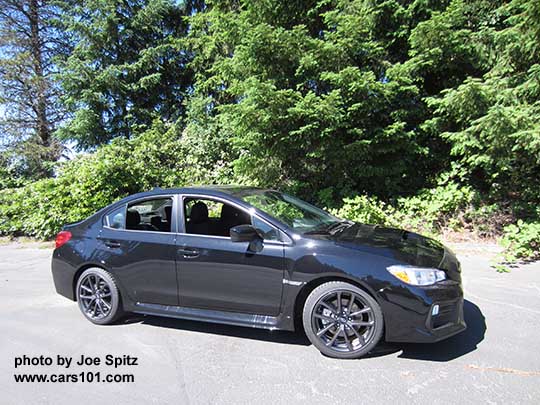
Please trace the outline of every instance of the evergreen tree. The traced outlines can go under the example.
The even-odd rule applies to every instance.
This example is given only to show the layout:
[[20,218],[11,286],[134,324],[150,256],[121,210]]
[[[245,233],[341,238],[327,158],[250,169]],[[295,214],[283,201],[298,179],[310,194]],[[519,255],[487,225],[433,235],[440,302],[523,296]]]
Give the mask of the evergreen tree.
[[185,49],[183,38],[188,28],[184,16],[192,11],[193,4],[180,4],[171,0],[111,0],[106,2],[99,0],[80,1],[64,10],[66,28],[75,44],[72,54],[66,60],[59,75],[64,93],[64,101],[72,116],[59,130],[60,138],[75,140],[79,148],[92,148],[117,137],[129,138],[149,128],[153,120],[158,118],[174,122],[183,117],[186,97],[190,91],[192,72],[188,69],[189,55]]
[[[237,1],[210,1],[208,8],[191,19],[192,29],[190,39],[195,57],[192,65],[196,74],[194,104],[188,131],[203,134],[214,133],[214,139],[228,139],[232,148],[229,156],[238,176],[266,186],[289,188],[313,199],[320,198],[331,201],[348,194],[368,192],[387,197],[397,193],[407,193],[426,184],[426,146],[416,127],[424,118],[418,91],[407,72],[394,68],[394,63],[404,58],[403,50],[398,45],[408,31],[407,8],[395,2],[336,1],[328,2],[307,1],[284,4],[278,0],[263,2]],[[388,15],[395,16],[386,27],[380,25]],[[319,190],[319,196],[314,196],[311,190]],[[391,29],[399,32],[392,36]]]
[[38,0],[0,0],[0,135],[4,169],[16,176],[35,178],[51,175],[51,164],[59,158],[63,148],[52,136],[57,125],[63,117],[63,111],[58,102],[58,89],[52,79],[56,70],[55,57],[65,51],[66,44],[62,34],[54,25],[58,15],[58,8],[49,2]]
[[[447,10],[431,19],[423,30],[413,33],[416,56],[408,63],[418,66],[429,66],[429,71],[437,70],[445,77],[443,89],[425,98],[430,110],[424,125],[432,132],[439,134],[451,144],[453,161],[451,175],[465,184],[471,184],[492,201],[512,203],[524,215],[536,215],[540,194],[537,185],[540,173],[540,3],[534,0],[492,1],[473,1],[454,0]],[[439,53],[445,57],[429,61],[429,56]],[[428,38],[440,37],[439,44],[430,43]]]

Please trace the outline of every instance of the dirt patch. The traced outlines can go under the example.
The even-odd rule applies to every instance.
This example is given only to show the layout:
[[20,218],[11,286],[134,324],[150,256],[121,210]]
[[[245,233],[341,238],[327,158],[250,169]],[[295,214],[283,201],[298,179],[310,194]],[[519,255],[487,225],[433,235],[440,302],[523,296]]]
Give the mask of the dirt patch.
[[498,244],[494,243],[482,242],[452,242],[443,240],[443,243],[451,249],[457,254],[464,256],[468,256],[483,257],[490,259],[494,258],[498,255],[503,251],[503,247]]
[[19,249],[27,248],[38,249],[52,249],[56,246],[54,241],[43,241],[31,238],[26,237],[12,238],[4,237],[0,237],[0,246],[8,246]]

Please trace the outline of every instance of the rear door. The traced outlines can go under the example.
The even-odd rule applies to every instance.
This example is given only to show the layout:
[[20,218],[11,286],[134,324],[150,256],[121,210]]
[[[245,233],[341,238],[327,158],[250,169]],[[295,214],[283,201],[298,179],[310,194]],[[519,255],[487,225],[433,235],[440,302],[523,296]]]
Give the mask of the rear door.
[[168,305],[178,305],[178,295],[175,260],[176,252],[176,224],[171,220],[175,208],[173,196],[167,195],[141,199],[122,206],[108,213],[104,218],[104,225],[98,237],[99,243],[99,251],[104,252],[102,262],[115,276],[121,285],[134,302]]
[[[177,239],[177,266],[179,285],[179,298],[181,306],[226,311],[232,311],[253,314],[276,315],[280,312],[284,270],[284,244],[279,239],[279,231],[275,229],[267,229],[269,239],[265,241],[262,251],[255,253],[248,251],[248,242],[232,242],[229,236],[224,236],[227,232],[222,228],[231,225],[230,219],[220,218],[216,212],[216,205],[231,204],[225,200],[202,196],[184,195],[180,200],[179,208],[182,207],[179,224],[179,231]],[[189,213],[184,211],[195,198],[209,207],[208,227],[202,222],[198,222],[199,234],[187,233],[184,218],[189,222]],[[230,212],[218,207],[217,212]],[[220,220],[225,225],[219,227]],[[249,219],[250,214],[244,211]],[[264,226],[271,226],[265,222]],[[201,220],[199,215],[197,221]]]

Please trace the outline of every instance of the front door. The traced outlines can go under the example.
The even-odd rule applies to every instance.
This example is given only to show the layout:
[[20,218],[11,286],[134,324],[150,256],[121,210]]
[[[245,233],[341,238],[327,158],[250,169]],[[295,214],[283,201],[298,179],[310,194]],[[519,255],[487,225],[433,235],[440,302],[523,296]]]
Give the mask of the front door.
[[251,216],[239,207],[230,205],[226,202],[213,199],[184,196],[182,204],[185,210],[184,232],[177,235],[177,266],[179,285],[179,298],[181,306],[216,310],[278,316],[280,310],[284,271],[284,246],[279,240],[267,240],[260,252],[255,253],[248,251],[248,242],[232,242],[228,234],[230,227],[244,223],[251,223]]

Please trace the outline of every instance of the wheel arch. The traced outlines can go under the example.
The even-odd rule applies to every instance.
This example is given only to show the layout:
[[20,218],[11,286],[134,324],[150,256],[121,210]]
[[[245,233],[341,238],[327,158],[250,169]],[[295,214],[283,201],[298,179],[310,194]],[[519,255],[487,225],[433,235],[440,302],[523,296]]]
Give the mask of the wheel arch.
[[76,290],[78,281],[83,272],[90,268],[99,268],[108,272],[110,271],[103,266],[95,263],[86,263],[78,268],[74,275],[72,282],[72,287],[73,297],[74,301],[77,301],[77,292]]

